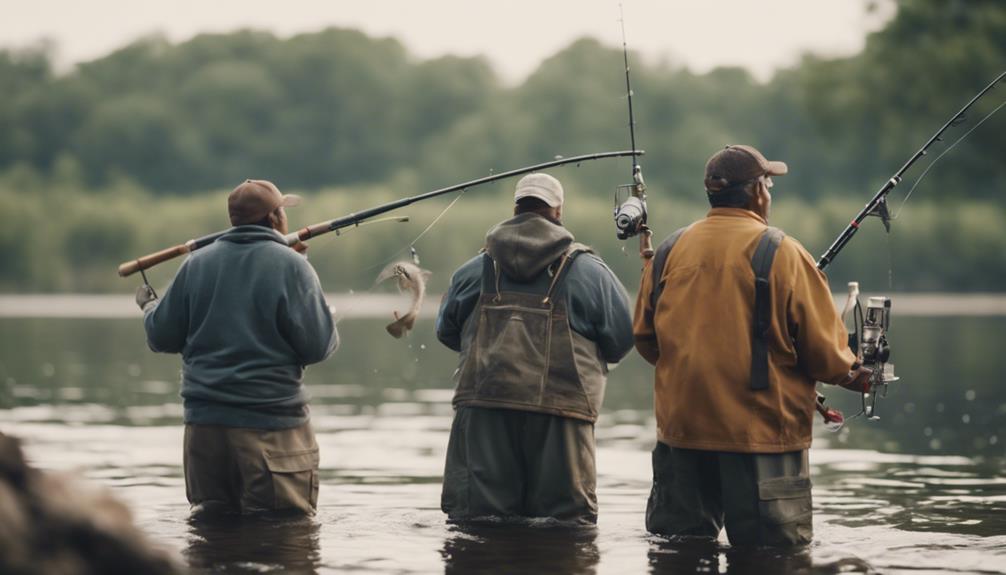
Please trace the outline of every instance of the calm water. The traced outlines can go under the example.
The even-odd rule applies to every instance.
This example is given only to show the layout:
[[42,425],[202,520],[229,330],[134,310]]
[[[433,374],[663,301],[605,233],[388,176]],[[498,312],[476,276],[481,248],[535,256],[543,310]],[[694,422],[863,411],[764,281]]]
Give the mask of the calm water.
[[[812,451],[816,543],[801,552],[739,551],[725,544],[674,546],[646,534],[641,525],[650,476],[649,455],[654,435],[651,408],[651,371],[636,357],[612,371],[604,416],[597,426],[600,518],[597,529],[569,530],[545,525],[461,527],[447,526],[439,509],[439,485],[451,415],[448,381],[455,357],[434,341],[430,320],[421,321],[411,338],[396,342],[384,333],[382,320],[342,321],[343,348],[327,363],[308,370],[307,381],[313,397],[313,419],[322,453],[322,487],[317,518],[266,524],[247,522],[190,525],[181,471],[181,410],[178,398],[178,357],[153,355],[145,349],[140,322],[126,319],[0,319],[0,431],[25,437],[29,456],[43,468],[71,470],[111,489],[132,505],[141,527],[174,549],[197,571],[426,573],[445,572],[752,573],[924,572],[1006,573],[1006,353],[1006,318],[941,317],[900,319],[891,334],[900,383],[880,406],[881,422],[854,420],[839,435],[820,431]],[[859,406],[855,395],[824,390],[850,416]]]

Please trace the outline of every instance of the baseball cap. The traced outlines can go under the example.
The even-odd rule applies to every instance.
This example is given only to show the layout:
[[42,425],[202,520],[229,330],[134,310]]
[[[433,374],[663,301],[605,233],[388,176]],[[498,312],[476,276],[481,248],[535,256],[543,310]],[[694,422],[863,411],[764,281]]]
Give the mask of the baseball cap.
[[544,173],[533,173],[525,176],[517,182],[514,198],[515,202],[526,197],[534,197],[540,199],[549,206],[554,208],[562,205],[564,200],[564,193],[562,185],[556,178]]
[[707,162],[705,172],[705,187],[708,192],[717,192],[726,188],[750,181],[765,175],[779,176],[788,173],[788,167],[784,162],[767,160],[763,154],[752,146],[744,145],[729,145],[713,155]]
[[236,187],[230,194],[228,198],[228,208],[231,224],[235,226],[255,223],[260,221],[280,206],[289,207],[299,205],[302,201],[301,197],[293,194],[283,195],[273,183],[266,180],[256,180],[248,179]]

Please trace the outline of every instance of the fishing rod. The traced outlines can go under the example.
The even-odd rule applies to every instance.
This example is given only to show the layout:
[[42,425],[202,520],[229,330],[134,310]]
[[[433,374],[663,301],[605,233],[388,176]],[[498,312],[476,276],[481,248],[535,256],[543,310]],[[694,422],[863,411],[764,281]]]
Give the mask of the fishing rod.
[[[870,380],[870,389],[861,394],[862,410],[852,417],[864,415],[870,420],[877,420],[876,409],[878,397],[886,397],[889,384],[899,379],[894,373],[894,365],[890,362],[891,350],[887,336],[890,325],[892,302],[891,298],[884,296],[868,297],[865,313],[859,298],[859,282],[849,282],[847,299],[842,316],[843,323],[851,312],[852,318],[852,331],[849,335],[849,346],[856,353],[858,362],[873,371]],[[880,217],[886,231],[890,232],[891,217],[887,202],[888,195],[901,182],[904,175],[918,160],[925,156],[934,144],[943,140],[944,133],[951,128],[962,124],[966,119],[966,112],[1006,77],[1004,71],[977,94],[933,135],[884,185],[838,236],[816,264],[823,272],[857,232],[867,216]],[[934,159],[909,191],[907,198],[933,165],[984,122],[1004,106],[1005,102],[983,118]],[[824,396],[818,394],[818,409],[829,423],[829,415],[824,411]],[[843,420],[839,412],[835,427],[833,431],[841,427]]]
[[623,55],[628,111],[630,140],[632,155],[632,183],[618,186],[615,191],[614,204],[614,219],[616,227],[616,237],[622,241],[636,235],[640,235],[640,255],[644,260],[652,257],[654,252],[652,245],[652,232],[647,225],[648,214],[645,193],[646,187],[637,158],[635,138],[634,130],[635,124],[632,99],[633,95],[630,80],[630,71],[623,11],[620,3],[619,8],[623,47]]
[[890,214],[887,204],[887,196],[902,180],[903,175],[920,159],[928,153],[929,148],[939,141],[943,141],[942,136],[947,130],[962,123],[966,120],[965,113],[987,93],[1006,77],[1006,70],[977,94],[959,111],[936,132],[883,186],[847,226],[817,262],[818,269],[824,271],[856,233],[864,219],[871,215],[881,218],[886,230],[890,232]]
[[[436,190],[386,203],[331,220],[308,226],[285,236],[286,244],[292,247],[301,242],[331,232],[336,232],[345,228],[360,225],[367,220],[383,214],[427,199],[508,178],[559,166],[609,158],[645,155],[644,150],[628,150],[588,154],[554,160],[491,175]],[[226,230],[189,240],[183,243],[121,264],[118,268],[118,274],[122,277],[126,277],[182,255],[196,251],[211,244],[227,232]]]

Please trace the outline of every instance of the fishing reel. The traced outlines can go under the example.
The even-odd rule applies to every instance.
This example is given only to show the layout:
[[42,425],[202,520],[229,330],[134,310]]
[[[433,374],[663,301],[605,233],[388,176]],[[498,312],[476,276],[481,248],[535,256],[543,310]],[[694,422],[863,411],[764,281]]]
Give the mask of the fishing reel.
[[622,241],[648,230],[646,226],[647,216],[645,185],[641,173],[641,169],[637,164],[633,169],[633,183],[618,186],[615,191],[613,216],[616,228],[616,237]]
[[890,326],[892,301],[888,296],[868,297],[865,314],[858,296],[859,290],[857,282],[849,282],[849,300],[845,309],[852,307],[853,317],[853,331],[849,336],[849,346],[857,355],[860,364],[872,370],[870,381],[870,390],[862,395],[862,414],[871,420],[877,420],[876,407],[878,397],[886,397],[889,384],[899,380],[894,371],[894,364],[890,362],[891,350],[887,337]]

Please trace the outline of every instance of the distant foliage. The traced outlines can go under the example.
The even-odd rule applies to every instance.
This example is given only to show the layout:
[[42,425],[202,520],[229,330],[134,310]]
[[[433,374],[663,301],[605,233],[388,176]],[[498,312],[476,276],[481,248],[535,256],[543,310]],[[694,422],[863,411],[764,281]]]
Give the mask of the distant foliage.
[[[6,221],[0,228],[0,292],[36,291],[77,292],[132,291],[140,282],[139,277],[122,279],[115,274],[119,263],[227,227],[226,190],[190,197],[154,196],[122,184],[99,193],[85,194],[56,187],[15,190],[0,180],[0,210]],[[834,290],[843,292],[845,281],[860,280],[866,291],[1006,291],[1006,208],[988,200],[949,205],[920,200],[907,206],[889,238],[878,221],[871,218],[829,270]],[[308,255],[327,291],[369,291],[380,269],[389,261],[409,258],[408,245],[453,198],[449,197],[415,204],[394,214],[411,216],[410,223],[377,223],[310,240]],[[435,271],[428,287],[434,295],[447,288],[451,272],[479,251],[488,228],[511,215],[512,184],[470,190],[416,246],[424,268]],[[615,238],[610,199],[580,194],[580,187],[570,184],[563,222],[581,241],[590,245],[606,260],[633,295],[638,285],[640,264],[636,239],[621,242]],[[859,199],[830,199],[814,204],[791,197],[774,201],[771,222],[796,238],[816,257],[820,255],[862,203]],[[388,201],[415,190],[368,187],[305,193],[305,204],[289,210],[291,230]],[[650,218],[658,239],[704,215],[709,206],[696,200],[673,199],[659,203]],[[157,266],[148,275],[157,289],[167,285],[178,266],[180,259]],[[566,183],[577,176],[592,177],[585,168],[553,171]]]
[[175,46],[158,37],[145,38],[96,61],[82,64],[66,76],[53,75],[47,54],[38,51],[0,52],[0,87],[5,95],[0,105],[0,170],[21,164],[47,171],[59,157],[70,155],[80,163],[87,186],[100,187],[123,175],[158,193],[188,194],[251,177],[269,177],[288,187],[309,188],[385,180],[399,167],[417,165],[429,138],[484,107],[499,87],[486,61],[448,57],[417,64],[396,40],[374,40],[356,31],[331,29],[283,40],[266,33],[248,31],[222,35],[204,35]]
[[[446,57],[424,61],[412,57],[398,40],[371,38],[355,30],[331,29],[284,39],[259,31],[202,35],[178,45],[153,35],[65,73],[56,73],[47,48],[0,51],[0,205],[6,224],[0,228],[0,290],[105,290],[123,285],[109,275],[119,260],[227,226],[222,194],[245,178],[268,178],[286,191],[311,191],[319,200],[296,216],[299,224],[313,223],[354,209],[555,157],[629,147],[621,50],[582,38],[547,60],[519,86],[504,86],[482,58]],[[648,64],[632,53],[638,142],[658,236],[702,213],[702,169],[707,158],[726,143],[749,143],[790,164],[790,174],[775,181],[779,222],[817,254],[876,189],[965,101],[1003,69],[1006,58],[1006,4],[999,0],[897,0],[897,15],[852,58],[826,59],[809,55],[763,84],[742,69],[722,68],[701,75],[670,64]],[[887,285],[888,246],[895,251],[894,286],[904,289],[1006,289],[1003,193],[1006,189],[1005,110],[971,135],[928,175],[889,240],[864,232],[834,266],[833,277],[868,274]],[[589,163],[559,172],[588,240],[612,245],[607,225],[612,188],[628,179],[629,160]],[[468,197],[438,230],[438,238],[461,237],[462,245],[437,250],[442,266],[451,267],[476,247],[486,226],[506,215],[507,203],[501,199],[512,182],[479,193],[478,209]],[[367,230],[368,241],[345,240],[325,278],[333,289],[355,285],[342,272],[374,265],[415,229]],[[968,127],[1004,100],[1003,85],[970,114]],[[891,198],[895,206],[924,167],[925,159]],[[431,220],[442,202],[410,208]],[[615,265],[635,277],[636,262]]]
[[[0,171],[23,165],[44,173],[62,157],[76,160],[88,187],[102,187],[124,176],[157,193],[187,194],[227,186],[246,177],[269,177],[285,187],[302,189],[386,182],[404,172],[415,172],[421,185],[439,185],[467,175],[566,155],[628,146],[620,51],[589,39],[579,40],[548,60],[520,86],[505,88],[484,59],[451,57],[417,62],[397,40],[371,38],[355,30],[331,29],[284,39],[258,31],[202,35],[178,45],[153,35],[59,76],[45,50],[0,51]],[[809,56],[763,85],[741,69],[720,69],[701,75],[669,65],[648,65],[633,57],[639,143],[648,150],[647,176],[657,189],[693,190],[708,156],[727,142],[749,142],[792,164],[789,188],[808,198],[848,192],[862,194],[879,185],[954,110],[1002,69],[1006,56],[1006,6],[1000,0],[899,0],[897,15],[885,28],[869,36],[862,54],[830,60]],[[941,196],[998,197],[1006,181],[1006,164],[1001,163],[1002,118],[995,125],[979,131],[931,176]],[[991,97],[978,114],[1001,101]]]

